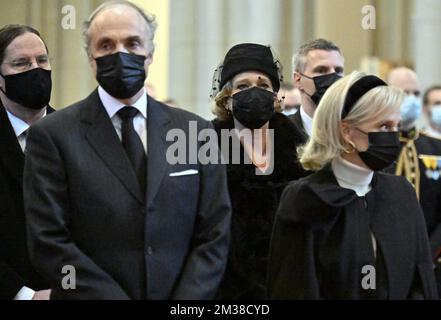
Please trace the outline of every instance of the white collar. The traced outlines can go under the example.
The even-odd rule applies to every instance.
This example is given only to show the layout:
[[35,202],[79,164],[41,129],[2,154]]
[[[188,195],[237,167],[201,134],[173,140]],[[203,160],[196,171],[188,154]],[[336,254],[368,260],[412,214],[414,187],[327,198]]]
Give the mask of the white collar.
[[300,115],[302,120],[303,126],[308,136],[311,136],[312,132],[312,125],[313,119],[305,112],[303,107],[301,105],[300,110]]
[[[24,121],[11,113],[5,108],[7,115],[15,133],[16,137],[18,137],[22,134],[27,130],[28,130],[30,126]],[[47,112],[47,109],[44,113],[42,118],[46,116]]]
[[[113,118],[117,112],[126,106],[108,93],[100,86],[98,89],[98,93],[103,105],[105,108],[110,118]],[[147,117],[147,96],[144,89],[144,92],[138,100],[131,106],[136,108],[146,119]]]
[[354,190],[359,196],[364,196],[369,190],[369,186],[372,180],[373,175],[373,171],[359,166],[352,163],[346,160],[341,157],[336,157],[338,158],[333,159],[331,166],[334,173],[340,186]]
[[427,135],[434,138],[441,139],[441,133],[438,131],[434,129],[429,125],[428,125],[423,132]]
[[294,115],[298,110],[294,108],[287,110],[283,110],[282,113],[286,116]]

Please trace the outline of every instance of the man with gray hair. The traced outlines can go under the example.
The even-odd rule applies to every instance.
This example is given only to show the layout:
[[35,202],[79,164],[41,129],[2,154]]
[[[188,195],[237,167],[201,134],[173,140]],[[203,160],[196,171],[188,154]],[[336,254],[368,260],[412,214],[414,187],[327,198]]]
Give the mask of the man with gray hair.
[[[224,166],[216,164],[186,163],[170,164],[167,160],[167,151],[172,142],[167,140],[167,133],[174,129],[181,130],[189,137],[189,122],[195,123],[199,131],[212,127],[210,123],[188,112],[164,105],[146,94],[144,84],[154,50],[153,42],[156,25],[155,18],[128,1],[111,1],[100,6],[86,23],[84,33],[89,62],[100,86],[90,96],[33,127],[29,133],[24,185],[31,261],[50,283],[53,299],[210,299],[214,297],[226,265],[231,211]],[[203,142],[196,142],[198,150]]]
[[[300,48],[298,52],[293,55],[292,63],[293,71],[293,85],[301,91],[301,104],[299,111],[289,117],[293,122],[296,128],[296,134],[294,138],[296,145],[300,146],[305,144],[311,134],[312,128],[312,120],[316,109],[321,99],[327,90],[332,84],[343,76],[344,68],[344,60],[340,48],[332,42],[324,39],[317,39],[304,43]],[[298,164],[298,171],[300,176],[304,176],[310,174]]]

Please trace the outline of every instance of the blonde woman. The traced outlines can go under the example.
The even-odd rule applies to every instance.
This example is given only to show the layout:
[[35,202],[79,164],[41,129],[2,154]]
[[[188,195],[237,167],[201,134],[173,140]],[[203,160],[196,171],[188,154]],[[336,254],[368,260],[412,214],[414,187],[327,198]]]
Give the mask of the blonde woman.
[[316,172],[310,176],[290,184],[284,191],[276,217],[272,238],[269,268],[269,297],[276,299],[437,299],[437,293],[424,219],[412,186],[403,178],[380,172],[395,160],[400,152],[398,129],[400,118],[400,105],[403,99],[401,90],[389,87],[379,78],[355,72],[338,81],[327,91],[319,105],[314,121],[311,139],[301,151],[300,161],[305,168]]

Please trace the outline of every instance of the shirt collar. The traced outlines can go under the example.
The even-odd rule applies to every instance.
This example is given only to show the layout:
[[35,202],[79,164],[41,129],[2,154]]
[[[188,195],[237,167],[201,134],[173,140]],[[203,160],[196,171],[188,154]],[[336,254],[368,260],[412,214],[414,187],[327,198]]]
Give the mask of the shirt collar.
[[[110,118],[113,118],[117,112],[126,106],[118,100],[109,94],[100,86],[98,89],[98,93],[102,103],[108,114]],[[144,89],[144,92],[138,100],[131,106],[136,108],[143,116],[145,118],[147,118],[147,96]]]
[[300,114],[304,128],[309,137],[312,133],[312,123],[313,119],[305,112],[302,106],[300,108]]
[[294,108],[292,109],[286,110],[285,109],[282,113],[286,116],[294,115],[298,110]]
[[[27,130],[28,130],[30,126],[24,121],[11,113],[7,110],[5,109],[6,112],[10,122],[12,126],[15,133],[16,137],[18,137],[22,134]],[[42,116],[45,117],[47,113],[47,109]]]
[[332,169],[337,179],[338,180],[343,182],[347,185],[351,187],[351,189],[357,189],[361,187],[366,187],[371,183],[373,176],[373,171],[359,166],[352,163],[346,160],[341,157],[336,157],[332,162]]

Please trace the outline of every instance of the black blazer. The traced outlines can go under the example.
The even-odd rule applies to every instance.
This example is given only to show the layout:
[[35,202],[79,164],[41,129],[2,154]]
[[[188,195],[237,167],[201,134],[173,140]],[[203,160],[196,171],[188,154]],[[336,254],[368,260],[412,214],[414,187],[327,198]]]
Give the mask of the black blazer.
[[[0,299],[5,300],[13,299],[21,288],[25,286],[29,287],[35,290],[47,289],[49,287],[42,278],[34,269],[30,263],[27,250],[26,239],[25,217],[24,213],[23,204],[22,180],[24,163],[24,155],[4,107],[0,100]],[[52,108],[48,107],[48,113],[54,112]]]
[[[339,187],[331,168],[329,166],[314,174],[290,184],[284,191],[276,217],[271,244],[269,263],[269,290],[271,299],[395,299],[420,298],[433,299],[438,298],[427,233],[425,229],[424,219],[413,188],[404,178],[382,173],[375,173],[372,183],[372,190],[364,197],[359,197],[351,190]],[[362,288],[363,266],[373,264],[376,269],[376,290],[367,292]],[[377,245],[377,259],[373,255],[369,228],[375,237]],[[366,248],[370,248],[371,254],[366,254]]]
[[312,173],[312,171],[305,170],[301,165],[298,158],[298,153],[297,149],[302,146],[306,144],[309,138],[307,133],[304,128],[302,118],[301,118],[300,110],[294,114],[289,116],[288,117],[294,125],[295,130],[293,136],[293,140],[296,146],[295,150],[296,154],[295,156],[296,160],[296,165],[295,163],[297,174],[298,172],[299,177],[305,177]]
[[[173,143],[165,139],[171,129],[180,129],[188,138],[190,120],[197,124],[198,131],[212,127],[210,123],[188,112],[166,106],[148,97],[148,146],[147,195],[142,195],[133,169],[96,90],[88,98],[45,119],[31,129],[28,140],[24,182],[29,241],[32,262],[38,267],[50,283],[53,299],[209,299],[214,297],[226,265],[231,208],[227,190],[225,166],[220,165],[182,164],[170,165],[166,159],[167,148]],[[63,290],[61,269],[66,265],[70,265],[76,268],[76,290]],[[194,169],[198,174],[171,177],[170,174]],[[195,142],[196,137],[190,136],[190,142]]]

